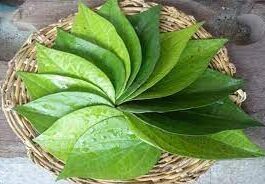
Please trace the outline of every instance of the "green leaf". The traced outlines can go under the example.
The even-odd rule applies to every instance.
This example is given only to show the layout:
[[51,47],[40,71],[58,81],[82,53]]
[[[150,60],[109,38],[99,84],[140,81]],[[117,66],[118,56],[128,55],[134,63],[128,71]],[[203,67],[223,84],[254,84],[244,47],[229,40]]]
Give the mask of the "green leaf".
[[30,95],[33,100],[50,94],[67,91],[82,91],[94,93],[100,95],[98,96],[106,97],[106,95],[101,89],[94,85],[86,81],[69,77],[57,75],[49,74],[40,74],[24,72],[17,72],[17,74],[23,81]]
[[69,113],[85,107],[94,105],[105,104],[111,106],[113,105],[110,102],[104,98],[95,94],[86,92],[60,92],[62,93],[57,93],[42,97],[34,101],[28,103],[24,105],[16,107],[15,110],[21,115],[27,118],[33,126],[39,133],[43,132],[51,126],[55,121]]
[[122,59],[123,62],[125,67],[126,75],[126,79],[128,79],[130,75],[131,71],[130,57],[128,53],[127,49],[123,41],[119,35],[118,34],[114,26],[107,20],[88,8],[83,4],[79,3],[78,12],[76,16],[75,17],[71,31],[74,34],[82,38],[92,42],[109,50],[113,52]]
[[90,61],[103,71],[109,78],[113,84],[114,85],[117,96],[118,96],[122,93],[125,88],[126,84],[126,75],[124,65],[122,60],[110,51],[90,42],[77,37],[73,35],[58,29],[54,47],[55,49],[70,53],[75,54],[86,59]]
[[113,86],[111,82],[104,72],[103,72],[92,63],[78,56],[68,53],[51,49],[37,44],[37,54],[38,72],[48,74],[55,74],[62,75],[87,81],[97,86],[105,92],[110,99],[114,102],[115,100],[115,91]]
[[192,36],[198,29],[201,25],[202,24],[197,24],[188,28],[180,30],[180,31],[169,32],[160,34],[161,49],[160,53],[160,57],[158,61],[155,66],[154,70],[146,82],[130,96],[130,100],[131,99],[139,95],[148,89],[153,86],[159,81],[162,79],[172,70],[179,60],[180,57],[188,42]]
[[119,35],[123,40],[126,46],[130,56],[131,66],[131,74],[129,79],[127,83],[127,87],[128,86],[132,83],[136,76],[140,68],[141,64],[142,57],[141,48],[140,42],[136,33],[131,24],[123,13],[120,9],[118,4],[118,0],[108,0],[98,11],[99,14],[111,22],[116,29]]
[[257,126],[263,126],[263,125],[252,118],[248,115],[240,108],[233,102],[227,97],[221,101],[221,100],[211,105],[199,108],[192,109],[184,111],[179,111],[181,112],[185,112],[194,114],[199,114],[203,116],[203,115],[211,117],[212,117],[214,116],[222,118],[221,117],[231,120],[232,123],[233,121],[235,125],[236,122],[235,121],[247,122],[247,121],[251,122],[256,123]]
[[161,80],[152,87],[137,97],[135,99],[144,99],[159,98],[172,95],[182,90],[187,87],[197,79],[206,69],[208,65],[212,58],[217,52],[228,40],[222,39],[211,39],[209,40],[191,40],[188,44],[186,48],[183,52],[178,63],[175,66],[168,75]]
[[65,167],[59,177],[61,179],[71,177],[91,178],[102,179],[114,179],[119,180],[132,179],[145,174],[152,168],[159,159],[161,151],[154,147],[142,141],[138,138],[130,131],[125,118],[121,116],[112,118],[102,121],[96,124],[91,128],[90,128],[79,138],[67,160]]
[[134,28],[140,40],[142,51],[142,63],[139,71],[135,79],[131,85],[127,89],[123,95],[118,99],[118,103],[122,103],[123,99],[124,100],[136,90],[144,83],[145,83],[153,71],[160,55],[160,50],[159,27],[159,22],[160,12],[161,6],[156,6],[151,8],[144,12],[128,17]]
[[163,112],[185,110],[205,106],[213,103],[226,97],[231,94],[242,86],[243,80],[235,79],[216,71],[209,69],[207,69],[196,81],[186,88],[179,92],[173,95],[166,97],[154,99],[139,100],[128,102],[119,106],[122,110],[134,113],[157,112]]
[[241,130],[231,130],[218,133],[210,135],[194,136],[183,135],[172,133],[167,132],[160,129],[147,124],[147,123],[138,118],[134,115],[129,113],[125,113],[130,121],[130,126],[137,136],[148,143],[171,153],[180,155],[185,156],[198,158],[203,159],[211,159],[218,160],[223,159],[242,158],[264,156],[265,154],[264,150],[261,149],[252,143],[244,134]]
[[121,116],[124,114],[115,108],[103,105],[95,105],[78,110],[66,115],[58,120],[47,130],[35,139],[35,143],[36,142],[46,151],[50,153],[54,156],[63,161],[66,161],[74,146],[80,137],[88,131],[88,129],[92,129],[95,125],[102,121],[112,117]]
[[239,129],[245,129],[251,127],[259,126],[263,126],[262,124],[256,121],[250,117],[246,114],[230,100],[228,98],[227,100],[211,105],[205,107],[183,111],[170,112],[166,113],[147,113],[137,114],[137,116],[147,123],[168,132],[179,134],[188,135],[204,135],[216,133],[221,131]]

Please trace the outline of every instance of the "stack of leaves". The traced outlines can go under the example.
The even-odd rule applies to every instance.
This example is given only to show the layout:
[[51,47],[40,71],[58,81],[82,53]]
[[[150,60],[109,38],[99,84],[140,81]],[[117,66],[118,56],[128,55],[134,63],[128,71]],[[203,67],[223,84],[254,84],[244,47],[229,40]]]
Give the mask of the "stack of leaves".
[[242,130],[249,127],[262,126],[259,122],[255,121],[229,100],[228,96],[242,85],[242,80],[232,78],[207,68],[210,61],[227,40],[217,39],[191,40],[192,37],[202,24],[196,24],[180,31],[160,33],[159,28],[160,6],[155,6],[141,13],[126,17],[120,9],[116,0],[108,0],[96,13],[80,3],[78,13],[75,18],[70,33],[58,29],[55,43],[51,49],[37,43],[37,55],[38,73],[18,72],[18,76],[23,80],[32,101],[27,104],[14,108],[17,112],[27,118],[32,125],[40,135],[34,141],[46,151],[66,164],[58,178],[73,177],[127,180],[146,174],[158,161],[163,150],[178,155],[206,159],[224,159],[263,156],[265,152],[247,139]]

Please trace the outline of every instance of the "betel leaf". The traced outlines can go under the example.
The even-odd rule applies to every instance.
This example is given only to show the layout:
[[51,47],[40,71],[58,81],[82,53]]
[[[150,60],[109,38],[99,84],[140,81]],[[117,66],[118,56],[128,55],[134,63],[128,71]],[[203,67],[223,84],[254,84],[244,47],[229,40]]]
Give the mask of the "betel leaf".
[[118,34],[114,26],[107,20],[88,8],[83,4],[79,3],[77,16],[76,14],[71,31],[74,34],[82,38],[92,42],[105,48],[113,52],[122,59],[123,62],[125,67],[126,75],[126,79],[128,79],[130,75],[131,71],[130,57],[128,53],[127,49],[123,41],[119,35]]
[[180,111],[164,113],[145,113],[137,114],[138,117],[147,123],[151,125],[166,131],[178,134],[189,135],[204,135],[211,134],[227,130],[241,129],[245,129],[250,127],[263,126],[262,124],[256,121],[250,117],[246,114],[230,100],[229,99],[222,101],[215,104],[196,109],[192,109],[184,111]]
[[198,79],[201,74],[205,71],[209,63],[212,58],[216,53],[227,41],[226,39],[211,39],[207,40],[191,40],[187,45],[181,56],[179,61],[167,76],[166,76],[152,87],[137,97],[135,99],[144,99],[159,98],[172,95],[182,90],[187,87],[197,79]]
[[184,110],[205,106],[213,103],[226,97],[231,94],[242,86],[243,82],[242,80],[236,79],[213,70],[207,69],[196,81],[186,88],[179,92],[173,95],[167,97],[152,99],[131,101],[121,105],[118,107],[123,110],[134,113],[157,112],[164,112]]
[[102,16],[104,17],[112,23],[120,37],[122,38],[126,46],[130,56],[131,68],[131,72],[127,85],[128,87],[132,83],[136,76],[140,68],[141,64],[142,57],[141,48],[140,42],[136,33],[131,24],[123,13],[120,9],[118,4],[118,0],[109,0],[96,12],[98,13]]
[[131,180],[147,173],[158,160],[162,150],[173,154],[204,159],[225,159],[264,156],[265,152],[249,141],[240,129],[262,125],[246,114],[228,99],[228,95],[240,86],[242,82],[206,68],[211,59],[227,40],[221,39],[189,40],[192,35],[198,28],[199,24],[180,31],[159,34],[159,19],[161,6],[155,6],[146,11],[136,15],[128,16],[129,22],[119,8],[117,0],[110,0],[96,13],[80,4],[78,13],[75,18],[71,34],[58,29],[58,36],[55,45],[56,50],[37,45],[37,58],[39,74],[19,73],[28,90],[36,100],[15,108],[17,112],[29,120],[37,131],[42,134],[33,140],[44,150],[66,164],[58,179],[73,177],[115,181]]
[[46,151],[50,153],[59,159],[65,162],[75,145],[79,138],[94,126],[100,122],[109,118],[123,115],[123,113],[112,107],[107,106],[103,105],[95,105],[78,110],[66,115],[58,120],[47,130],[35,139],[35,143],[36,142]]
[[139,71],[135,79],[131,85],[127,89],[123,95],[119,98],[117,102],[120,103],[130,95],[142,85],[149,77],[152,73],[160,55],[160,50],[159,27],[159,19],[161,6],[155,6],[141,13],[134,15],[128,17],[130,21],[134,27],[139,38],[142,50],[142,63]]
[[190,28],[183,29],[179,31],[169,32],[160,34],[160,44],[161,42],[160,56],[157,63],[156,64],[154,70],[146,82],[130,96],[130,100],[131,99],[137,96],[145,91],[154,85],[159,81],[165,77],[174,67],[177,63],[178,62],[182,52],[185,48],[188,42],[191,38],[193,34],[197,31],[201,24],[197,24],[195,25],[188,27]]
[[67,91],[84,91],[94,93],[100,95],[98,96],[106,97],[106,95],[101,89],[94,85],[86,81],[69,77],[59,75],[49,74],[42,74],[23,72],[17,72],[17,74],[23,81],[30,95],[33,100],[50,94]]
[[124,65],[122,60],[110,51],[90,42],[75,36],[62,30],[58,29],[54,47],[55,49],[70,53],[75,54],[86,59],[90,61],[103,71],[109,78],[113,84],[116,92],[116,96],[118,96],[122,93],[125,88],[126,84],[126,75]]
[[52,74],[62,75],[87,81],[97,86],[105,92],[110,99],[114,102],[115,100],[115,91],[113,86],[111,82],[104,72],[98,68],[92,63],[78,56],[68,53],[51,49],[37,44],[37,55],[38,71],[39,73]]
[[96,94],[85,92],[60,92],[62,93],[57,93],[45,96],[21,106],[17,106],[14,110],[15,110],[21,115],[27,118],[36,130],[40,133],[44,132],[47,129],[57,120],[65,115],[82,108],[88,106],[104,104],[111,106],[113,105],[106,99]]
[[75,144],[73,149],[68,158],[65,166],[62,172],[59,176],[60,179],[71,177],[91,178],[102,179],[117,179],[119,180],[132,179],[145,174],[150,170],[159,159],[161,152],[160,150],[142,141],[137,137],[132,132],[129,128],[125,118],[121,116],[110,118],[102,121],[96,124],[91,128],[88,129],[78,140]]
[[185,156],[198,158],[205,159],[212,159],[216,160],[223,159],[242,158],[264,156],[265,152],[250,141],[244,134],[241,130],[231,130],[209,135],[193,136],[176,134],[167,132],[160,129],[147,124],[147,123],[138,118],[134,115],[129,113],[125,113],[129,120],[131,128],[140,138],[148,143],[171,153],[180,155]]

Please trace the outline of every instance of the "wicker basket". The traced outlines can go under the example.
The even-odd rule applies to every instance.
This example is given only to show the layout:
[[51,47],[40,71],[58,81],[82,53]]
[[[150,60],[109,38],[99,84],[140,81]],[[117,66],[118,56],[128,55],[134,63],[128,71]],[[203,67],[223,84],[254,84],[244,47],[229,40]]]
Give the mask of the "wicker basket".
[[[2,107],[5,115],[10,126],[13,130],[26,146],[28,155],[33,161],[35,163],[57,174],[62,170],[64,164],[62,163],[52,156],[44,151],[36,144],[31,140],[37,136],[29,122],[10,109],[16,106],[29,102],[29,97],[25,88],[21,80],[16,77],[16,70],[25,71],[36,72],[37,68],[35,58],[35,43],[39,42],[51,47],[56,36],[56,27],[61,27],[62,29],[69,30],[72,24],[73,16],[69,16],[55,24],[53,24],[33,34],[26,42],[15,56],[10,62],[6,77],[2,87]],[[214,161],[209,161],[183,157],[172,155],[168,153],[164,153],[159,161],[151,171],[146,175],[131,181],[122,181],[122,183],[128,182],[129,183],[191,183],[199,176],[203,173],[212,165]],[[192,16],[188,16],[172,7],[164,6],[162,9],[160,21],[160,26],[161,32],[174,31],[191,25],[196,22]],[[214,58],[209,66],[221,72],[231,75],[235,74],[235,69],[234,65],[230,63],[227,55],[227,51],[224,47]],[[125,0],[119,4],[126,14],[134,14],[144,11],[150,7],[155,5],[155,3],[147,3],[142,0]],[[70,179],[76,183],[84,184],[91,183],[118,183],[119,181],[86,180],[78,178]],[[241,90],[240,90],[230,97],[238,104],[239,104],[245,100],[245,93]],[[194,38],[208,38],[212,36],[202,28],[195,34]]]

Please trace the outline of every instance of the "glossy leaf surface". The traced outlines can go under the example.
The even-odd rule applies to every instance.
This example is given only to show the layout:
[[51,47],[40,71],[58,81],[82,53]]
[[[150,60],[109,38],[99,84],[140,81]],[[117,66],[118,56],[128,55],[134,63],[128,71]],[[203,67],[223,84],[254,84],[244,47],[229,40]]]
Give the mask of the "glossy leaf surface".
[[112,23],[120,37],[122,38],[125,44],[127,49],[130,56],[131,68],[131,72],[127,85],[128,87],[132,83],[136,76],[139,70],[141,65],[142,55],[140,42],[136,33],[131,24],[128,20],[124,14],[120,9],[118,4],[118,0],[109,0],[96,12],[98,13]]
[[168,75],[161,80],[151,88],[140,95],[135,99],[144,99],[159,98],[172,95],[182,90],[187,87],[197,79],[198,79],[201,74],[205,71],[209,63],[212,58],[216,53],[224,44],[228,40],[220,39],[212,39],[210,40],[191,40],[188,44],[186,48],[183,52],[178,63],[175,66]]
[[47,48],[38,44],[37,48],[37,52],[38,72],[40,73],[61,75],[84,80],[89,82],[97,86],[105,92],[113,102],[115,98],[115,91],[113,86],[111,82],[104,72],[98,68],[92,63],[78,56],[68,53]]
[[111,106],[113,105],[110,102],[104,98],[95,94],[86,92],[60,92],[62,93],[57,93],[42,97],[34,101],[28,103],[24,105],[16,107],[15,110],[20,114],[27,118],[38,132],[41,133],[50,127],[55,121],[69,113],[85,107],[94,105],[105,104]]
[[41,74],[22,72],[17,72],[17,74],[23,81],[32,99],[37,99],[41,97],[55,93],[67,91],[82,91],[94,93],[100,95],[98,96],[106,97],[106,95],[101,89],[94,85],[86,81],[74,78],[59,75],[49,74]]
[[155,112],[164,112],[184,110],[205,106],[213,103],[226,97],[234,92],[242,86],[243,80],[235,79],[216,71],[209,69],[207,69],[196,81],[189,86],[183,90],[173,95],[166,97],[153,99],[141,100],[137,100],[126,103],[119,106],[120,109],[134,113]]
[[103,71],[109,78],[113,84],[114,85],[117,96],[118,96],[122,93],[125,88],[126,84],[126,75],[124,65],[122,60],[110,51],[99,46],[93,43],[80,38],[75,36],[71,34],[58,29],[54,47],[55,49],[74,54],[84,58],[90,61]]
[[102,121],[96,124],[91,128],[88,129],[77,141],[66,163],[66,166],[58,178],[65,178],[74,176],[76,177],[104,179],[116,179],[120,180],[127,179],[132,179],[138,176],[146,174],[154,165],[159,159],[161,151],[158,149],[142,141],[131,132],[125,118],[121,116],[117,117],[111,118]]
[[246,114],[230,100],[228,99],[218,103],[200,108],[183,111],[170,112],[166,113],[147,113],[137,114],[137,116],[149,124],[156,127],[166,131],[179,134],[190,135],[204,135],[216,133],[221,131],[237,129],[245,129],[251,127],[261,126],[263,125],[251,118]]
[[142,63],[139,71],[135,79],[122,96],[118,99],[118,103],[120,103],[124,100],[142,85],[142,84],[146,82],[146,81],[152,73],[159,58],[160,54],[160,47],[159,30],[159,26],[160,6],[156,6],[151,8],[144,12],[131,16],[128,17],[134,28],[140,40],[140,42],[142,50]]
[[66,161],[74,146],[79,139],[86,131],[102,121],[109,118],[123,115],[121,112],[112,107],[107,106],[103,105],[95,105],[78,110],[71,113],[63,117],[58,120],[47,130],[34,140],[46,151],[50,153],[62,161]]
[[226,131],[210,135],[197,136],[193,136],[181,135],[167,132],[149,125],[132,114],[126,113],[131,123],[131,127],[138,137],[139,137],[143,140],[166,151],[176,154],[184,156],[199,158],[204,159],[212,159],[216,160],[223,159],[242,158],[264,156],[265,152],[258,147],[249,140],[244,134],[241,130],[234,130]]
[[118,34],[114,26],[107,20],[88,8],[83,4],[79,3],[78,13],[75,17],[71,31],[74,34],[82,38],[101,46],[108,50],[114,52],[117,56],[121,58],[124,63],[126,74],[126,79],[128,79],[130,75],[131,71],[130,57],[128,53],[127,49],[123,41],[119,35]]
[[[211,60],[227,40],[223,39],[212,39],[190,40],[192,36],[200,27],[200,23],[179,31],[160,33],[160,26],[164,26],[164,21],[170,21],[168,16],[160,16],[161,5],[152,6],[145,11],[137,14],[125,16],[119,7],[119,0],[108,0],[102,7],[94,11],[79,3],[79,10],[74,19],[73,24],[62,28],[68,30],[72,26],[70,33],[63,31],[59,29],[52,49],[36,44],[36,55],[38,74],[22,72],[17,72],[34,100],[24,105],[19,106],[14,109],[21,115],[25,117],[40,134],[34,141],[45,151],[64,163],[64,167],[58,179],[73,178],[77,177],[83,180],[110,182],[129,182],[148,173],[152,174],[165,160],[168,164],[167,156],[159,161],[161,151],[183,156],[204,159],[229,159],[264,156],[265,152],[250,141],[241,129],[263,126],[245,113],[227,97],[241,86],[242,81],[222,74],[207,68]],[[162,166],[166,173],[173,169]],[[158,161],[159,165],[154,167]]]
[[193,34],[197,31],[201,24],[197,24],[188,28],[178,31],[163,33],[160,34],[160,41],[161,47],[160,56],[157,63],[156,64],[154,70],[146,82],[129,97],[133,98],[137,96],[145,91],[154,85],[159,81],[162,79],[172,70],[179,60],[179,56],[180,57],[188,42],[191,38]]

